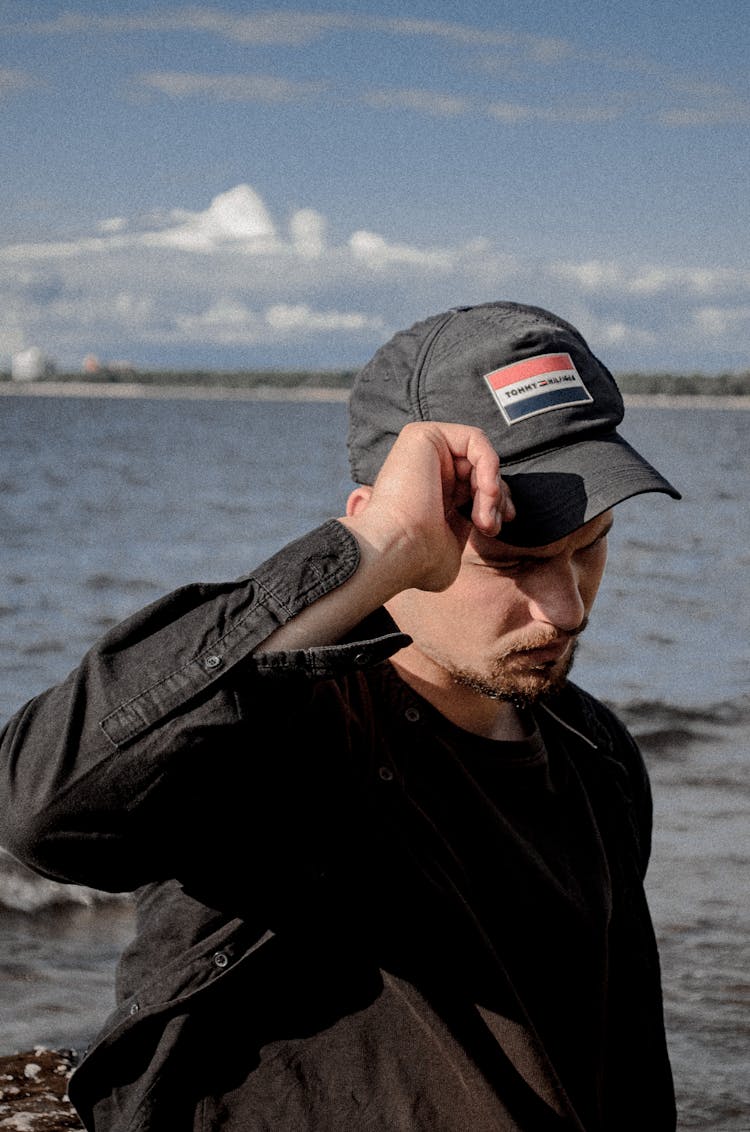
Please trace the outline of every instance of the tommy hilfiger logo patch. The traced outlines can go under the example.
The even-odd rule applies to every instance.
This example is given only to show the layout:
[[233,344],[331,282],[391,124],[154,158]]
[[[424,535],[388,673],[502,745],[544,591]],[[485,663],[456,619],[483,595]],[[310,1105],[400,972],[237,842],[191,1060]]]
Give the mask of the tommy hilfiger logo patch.
[[586,388],[568,352],[540,355],[511,364],[486,374],[485,379],[507,423],[511,425],[534,415],[578,403],[594,401]]

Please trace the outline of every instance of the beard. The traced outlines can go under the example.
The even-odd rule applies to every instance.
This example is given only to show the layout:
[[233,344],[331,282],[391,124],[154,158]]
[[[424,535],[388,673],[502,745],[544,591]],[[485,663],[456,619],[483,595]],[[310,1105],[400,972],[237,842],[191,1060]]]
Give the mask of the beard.
[[[537,702],[541,696],[560,690],[566,681],[574,662],[578,641],[573,639],[570,649],[562,659],[535,663],[527,648],[514,648],[498,657],[486,673],[481,673],[463,669],[452,669],[450,673],[454,684],[470,689],[486,698],[508,702],[519,708],[526,708]],[[586,627],[581,625],[579,633]]]

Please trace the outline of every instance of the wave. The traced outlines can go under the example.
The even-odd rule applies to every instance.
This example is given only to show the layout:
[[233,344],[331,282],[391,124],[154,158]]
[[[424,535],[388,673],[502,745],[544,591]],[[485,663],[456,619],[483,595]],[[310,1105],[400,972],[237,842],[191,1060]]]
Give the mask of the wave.
[[62,905],[93,907],[99,905],[127,902],[127,894],[104,892],[83,886],[62,883],[38,875],[4,850],[0,848],[0,909],[31,914]]
[[[750,694],[735,699],[688,707],[657,700],[635,699],[620,704],[608,701],[609,705],[630,729],[652,770],[658,763],[663,767],[680,766],[681,783],[701,788],[713,786],[744,786],[745,772],[741,755],[750,740]],[[687,776],[688,765],[693,768],[692,774]]]
[[613,710],[629,725],[646,721],[674,727],[682,727],[689,730],[703,726],[735,727],[750,724],[750,693],[731,699],[689,707],[661,700],[651,700],[639,698],[621,702],[606,701]]

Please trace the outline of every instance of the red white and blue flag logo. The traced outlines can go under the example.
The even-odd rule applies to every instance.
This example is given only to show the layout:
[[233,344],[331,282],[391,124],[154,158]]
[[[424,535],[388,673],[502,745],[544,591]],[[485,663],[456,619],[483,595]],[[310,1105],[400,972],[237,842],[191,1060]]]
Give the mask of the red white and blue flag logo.
[[591,402],[593,398],[585,386],[568,352],[540,355],[508,365],[485,375],[485,379],[507,423],[511,425],[532,416],[578,403]]

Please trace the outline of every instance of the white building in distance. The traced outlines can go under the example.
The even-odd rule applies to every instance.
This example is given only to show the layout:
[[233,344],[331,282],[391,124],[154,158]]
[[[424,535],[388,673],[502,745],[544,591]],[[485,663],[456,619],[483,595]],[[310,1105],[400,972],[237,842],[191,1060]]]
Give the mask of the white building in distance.
[[38,347],[30,347],[13,354],[11,361],[11,374],[12,380],[21,382],[39,380],[53,375],[55,371],[55,365]]

